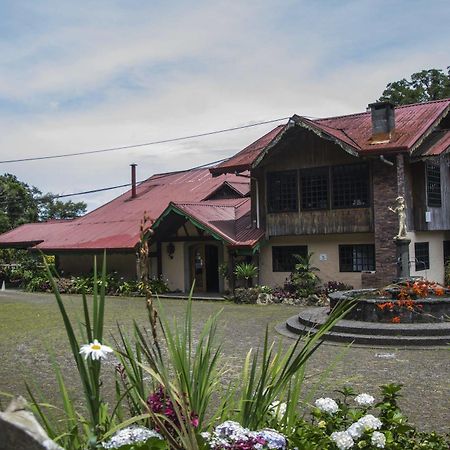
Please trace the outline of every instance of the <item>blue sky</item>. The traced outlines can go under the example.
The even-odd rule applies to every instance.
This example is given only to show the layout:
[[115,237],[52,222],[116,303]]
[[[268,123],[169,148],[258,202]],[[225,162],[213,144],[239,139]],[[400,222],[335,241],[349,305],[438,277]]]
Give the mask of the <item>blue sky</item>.
[[[450,4],[447,0],[419,1],[347,0],[295,1],[171,1],[0,1],[0,159],[6,159],[81,151],[164,139],[297,114],[318,117],[363,111],[367,104],[377,99],[387,83],[427,68],[444,68],[449,65],[450,33]],[[0,164],[0,171],[16,174],[20,179],[45,191],[68,193],[129,182],[129,163],[138,163],[138,178],[143,179],[155,173],[186,168],[229,156],[238,151],[269,130],[269,125],[207,138],[107,154],[19,164]],[[93,209],[120,192],[115,191],[83,197]]]

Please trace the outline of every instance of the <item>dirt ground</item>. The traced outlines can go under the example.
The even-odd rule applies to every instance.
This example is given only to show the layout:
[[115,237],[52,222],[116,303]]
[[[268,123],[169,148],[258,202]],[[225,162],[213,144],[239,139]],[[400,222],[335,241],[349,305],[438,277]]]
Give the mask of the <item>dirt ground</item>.
[[[335,396],[334,390],[350,384],[359,392],[365,392],[377,396],[379,385],[391,382],[404,384],[401,405],[412,422],[421,429],[431,431],[450,432],[450,347],[419,349],[385,347],[379,348],[330,344],[324,343],[309,362],[305,390],[317,388],[316,396],[328,395]],[[24,380],[32,384],[37,391],[41,391],[50,403],[58,404],[58,394],[52,366],[53,357],[63,369],[66,380],[73,395],[81,400],[80,389],[66,340],[64,328],[53,295],[49,294],[33,294],[16,291],[0,292],[0,392],[25,395]],[[261,306],[257,305],[236,305],[228,302],[210,301],[196,301],[193,306],[195,330],[199,330],[209,315],[221,310],[219,329],[223,346],[225,363],[233,376],[238,374],[248,350],[259,346],[267,326],[272,339],[281,341],[286,345],[293,343],[291,339],[276,332],[274,328],[299,311],[299,307],[278,305]],[[108,344],[113,345],[118,322],[126,329],[130,330],[133,319],[145,326],[146,316],[144,300],[140,298],[119,298],[111,297],[107,299],[105,322]],[[177,299],[166,299],[161,302],[168,317],[183,318],[186,302]],[[74,320],[82,315],[80,296],[64,296],[69,313]],[[107,361],[105,369],[105,388],[112,396],[112,384],[114,369],[114,361]],[[321,376],[325,371],[330,371],[322,381]],[[3,407],[6,401],[2,398]]]

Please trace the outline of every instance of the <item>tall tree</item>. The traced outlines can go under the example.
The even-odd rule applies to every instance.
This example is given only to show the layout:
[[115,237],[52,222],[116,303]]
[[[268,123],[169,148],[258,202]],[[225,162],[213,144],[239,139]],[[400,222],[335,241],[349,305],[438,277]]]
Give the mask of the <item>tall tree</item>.
[[73,218],[85,213],[87,205],[83,202],[64,202],[59,200],[52,194],[43,195],[40,190],[17,179],[17,177],[11,174],[0,175],[0,233],[7,231],[25,223],[36,222],[40,220]]
[[379,99],[379,101],[389,101],[397,105],[401,105],[424,102],[433,100],[437,100],[450,97],[450,65],[446,73],[440,69],[430,69],[417,72],[411,75],[410,80],[404,78],[398,81],[389,83]]

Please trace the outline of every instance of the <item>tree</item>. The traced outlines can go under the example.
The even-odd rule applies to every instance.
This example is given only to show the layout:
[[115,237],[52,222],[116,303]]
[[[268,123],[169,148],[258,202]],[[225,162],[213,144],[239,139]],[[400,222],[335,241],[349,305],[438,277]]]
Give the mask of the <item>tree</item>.
[[87,206],[85,202],[76,202],[70,201],[64,202],[60,200],[54,198],[53,194],[47,194],[40,198],[40,220],[59,219],[71,219],[79,216],[85,213]]
[[389,101],[396,105],[402,105],[442,99],[450,97],[450,65],[446,73],[440,69],[430,69],[417,72],[411,75],[410,80],[404,78],[398,81],[389,83],[379,99],[379,101]]
[[56,199],[54,195],[49,193],[43,196],[40,190],[17,179],[17,177],[11,174],[0,175],[0,233],[7,231],[25,223],[34,222],[51,219],[65,219],[77,217],[85,212],[87,205],[83,202],[64,202]]
[[36,188],[28,186],[27,184],[20,181],[13,175],[9,174],[5,174],[0,177],[0,232],[4,232],[25,223],[38,221],[39,217],[39,207],[37,198],[40,193]]

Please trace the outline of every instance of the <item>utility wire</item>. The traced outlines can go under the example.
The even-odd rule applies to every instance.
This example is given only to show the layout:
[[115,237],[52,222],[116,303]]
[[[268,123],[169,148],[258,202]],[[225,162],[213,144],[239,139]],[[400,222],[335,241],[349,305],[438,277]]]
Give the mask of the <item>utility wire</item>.
[[[111,190],[130,186],[133,184],[131,183],[124,184],[107,187],[90,190],[86,191],[67,194],[60,194],[46,196],[45,198],[37,198],[35,199],[38,203],[45,199],[57,199],[75,196],[88,194]],[[176,171],[160,174],[154,175],[149,178],[145,180],[135,182],[137,186],[150,179],[152,181],[167,177],[175,174],[182,173],[198,169],[209,167],[227,160],[227,158],[215,161],[204,164],[186,169]],[[0,206],[13,205],[19,205],[22,203],[16,202],[9,202],[5,199],[0,199]]]
[[36,157],[31,157],[18,159],[0,160],[0,164],[24,162],[32,161],[53,159],[69,157],[103,153],[129,149],[142,147],[186,140],[196,138],[203,137],[239,130],[282,121],[289,119],[289,117],[284,117],[282,118],[269,120],[256,123],[208,132],[173,138],[136,144],[88,151],[81,152],[77,152],[55,155],[51,155]]

